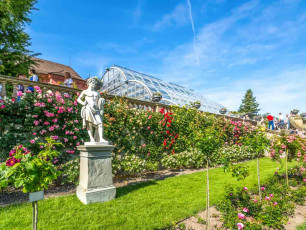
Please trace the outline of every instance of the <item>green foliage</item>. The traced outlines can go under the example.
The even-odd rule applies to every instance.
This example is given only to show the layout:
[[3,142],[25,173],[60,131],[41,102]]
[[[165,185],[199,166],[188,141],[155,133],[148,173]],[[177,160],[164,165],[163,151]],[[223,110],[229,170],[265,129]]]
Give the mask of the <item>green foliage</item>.
[[[196,168],[203,167],[208,158],[210,166],[224,164],[224,160],[239,162],[246,159],[253,159],[253,150],[247,148],[247,138],[255,128],[248,123],[236,122],[204,113],[192,108],[173,106],[169,112],[163,108],[157,112],[150,110],[139,110],[129,109],[127,100],[121,98],[116,98],[105,103],[104,120],[104,135],[115,147],[112,153],[114,174],[132,174],[157,170],[161,168]],[[62,181],[73,182],[78,174],[78,168],[71,166],[71,170],[67,165],[60,166],[71,159],[71,155],[78,153],[76,147],[84,142],[88,137],[87,133],[82,126],[82,122],[79,112],[81,108],[76,102],[74,96],[68,94],[64,96],[49,94],[36,87],[35,93],[25,93],[20,103],[9,99],[5,100],[0,111],[0,158],[5,159],[13,146],[20,143],[33,152],[39,151],[41,147],[38,143],[46,136],[53,136],[64,145],[55,148],[62,153],[58,160],[59,170],[64,170],[72,171],[63,174]]]
[[306,222],[301,225],[297,227],[297,230],[305,230],[306,228]]
[[161,163],[163,167],[170,169],[174,169],[193,168],[202,168],[206,166],[206,161],[204,155],[200,152],[196,150],[192,151],[185,151],[178,154],[169,155],[165,154],[162,159]]
[[80,108],[75,101],[73,97],[68,95],[64,96],[49,94],[36,87],[35,92],[33,93],[24,93],[24,94],[20,102],[18,103],[13,99],[8,99],[4,100],[0,111],[0,161],[6,159],[10,150],[17,144],[21,144],[33,152],[37,152],[41,150],[42,146],[38,143],[46,138],[44,137],[53,136],[63,143],[62,145],[54,147],[62,153],[59,159],[60,163],[70,158],[71,155],[76,153],[76,146],[84,142],[84,141],[87,136],[86,130],[83,129],[81,119],[79,114]]
[[57,170],[61,172],[61,173],[55,182],[56,185],[60,185],[71,184],[78,185],[79,181],[79,171],[80,173],[79,164],[79,157],[76,158],[71,160],[70,160],[57,166]]
[[[183,219],[190,217],[203,210],[203,206],[205,207],[205,180],[205,172],[199,172],[197,173],[187,174],[175,177],[170,177],[163,180],[155,180],[122,187],[116,188],[116,199],[108,202],[97,203],[90,205],[83,205],[77,198],[75,194],[66,196],[56,197],[49,198],[39,202],[40,210],[44,210],[39,215],[38,228],[46,230],[63,229],[113,229],[120,230],[149,229],[163,229]],[[211,193],[210,200],[211,205],[215,205],[220,202],[224,194],[224,185],[228,183],[234,186],[245,186],[252,190],[256,180],[256,161],[245,162],[250,168],[250,175],[246,181],[238,181],[229,174],[224,174],[222,168],[210,169],[210,189]],[[0,229],[30,229],[32,218],[31,205],[27,203],[4,207],[0,207]],[[266,183],[268,178],[274,175],[275,170],[279,165],[267,158],[260,159],[262,180],[263,184]],[[289,163],[291,168],[296,162]]]
[[233,177],[236,177],[238,181],[239,180],[242,180],[249,176],[249,167],[245,166],[242,164],[231,164],[231,163],[229,164],[224,166],[224,171],[227,172],[231,172]]
[[[295,207],[294,203],[303,205],[305,201],[305,188],[304,186],[291,189],[285,186],[285,178],[277,173],[267,181],[262,187],[262,195],[264,198],[261,202],[258,198],[258,191],[252,189],[250,190],[246,187],[240,187],[236,188],[232,186],[227,186],[224,198],[218,207],[222,214],[222,219],[224,222],[224,226],[228,228],[237,228],[237,224],[240,223],[244,224],[245,228],[243,229],[283,229],[283,225],[287,224],[288,217],[293,214],[294,207]],[[295,168],[290,171],[290,180],[296,180],[295,175]],[[303,183],[303,177],[298,177],[299,184]]]
[[306,139],[294,134],[290,135],[286,135],[283,131],[281,135],[274,139],[271,143],[271,147],[270,154],[272,159],[275,160],[280,161],[281,156],[285,154],[287,151],[287,156],[289,162],[293,159],[299,159],[300,165],[304,164],[305,168],[306,164],[304,159],[306,159]]
[[1,190],[11,184],[16,188],[22,187],[24,193],[39,191],[47,189],[49,184],[50,184],[60,175],[60,171],[57,171],[54,165],[52,160],[59,155],[58,151],[54,150],[54,146],[61,145],[50,137],[46,138],[47,143],[40,143],[40,145],[44,146],[44,150],[40,151],[37,155],[32,153],[27,149],[21,145],[15,147],[10,153],[10,157],[7,159],[6,164],[2,164],[0,167],[0,190]]
[[116,174],[126,174],[130,175],[144,172],[149,171],[156,171],[158,168],[158,162],[151,161],[149,158],[145,159],[143,159],[135,155],[126,155],[122,157],[120,155],[113,159],[112,163],[113,165],[113,173]]
[[259,110],[259,105],[256,101],[256,97],[253,96],[253,91],[250,89],[249,88],[246,92],[246,93],[238,110],[239,113],[248,113],[257,114],[260,109]]
[[2,0],[0,4],[0,60],[3,62],[0,69],[0,73],[6,75],[15,76],[19,73],[26,74],[31,65],[35,63],[31,57],[37,55],[32,53],[28,48],[31,44],[29,35],[24,31],[25,25],[31,22],[29,15],[34,8],[33,7],[38,0],[25,0],[21,1],[9,0]]
[[260,157],[264,155],[264,152],[268,150],[270,146],[270,141],[267,137],[265,132],[258,128],[254,129],[244,138],[244,143],[251,148],[253,152],[258,156],[256,157]]

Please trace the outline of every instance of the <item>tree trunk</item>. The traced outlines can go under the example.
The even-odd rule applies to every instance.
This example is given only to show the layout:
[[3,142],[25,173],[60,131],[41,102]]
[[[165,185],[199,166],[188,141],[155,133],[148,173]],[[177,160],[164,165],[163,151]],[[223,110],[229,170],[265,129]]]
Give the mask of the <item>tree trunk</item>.
[[33,211],[32,216],[33,216],[32,223],[32,228],[33,230],[37,230],[38,214],[38,203],[39,202],[35,201],[33,202],[32,203],[32,213]]
[[259,196],[260,202],[262,198],[261,195],[261,190],[260,181],[260,177],[259,162],[259,157],[257,157],[257,170],[258,182]]
[[210,221],[209,212],[209,204],[210,206],[209,201],[209,167],[208,158],[207,160],[207,187],[206,198],[206,202],[207,206],[206,204],[207,210],[206,208],[207,213],[206,220],[206,230],[209,230],[210,228],[210,223],[209,219]]

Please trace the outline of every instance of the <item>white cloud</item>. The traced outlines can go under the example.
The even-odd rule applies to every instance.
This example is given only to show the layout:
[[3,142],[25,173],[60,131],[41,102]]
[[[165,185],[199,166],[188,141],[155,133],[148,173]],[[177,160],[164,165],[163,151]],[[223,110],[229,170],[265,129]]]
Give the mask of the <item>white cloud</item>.
[[[264,7],[259,1],[255,0],[246,3],[232,11],[229,16],[206,25],[196,34],[197,40],[197,51],[202,65],[197,66],[194,60],[193,45],[192,41],[180,45],[170,51],[163,59],[162,67],[157,75],[162,76],[165,80],[185,85],[186,87],[200,90],[202,94],[212,100],[223,104],[233,110],[238,109],[245,91],[249,88],[253,89],[262,109],[260,113],[269,112],[275,113],[280,112],[287,113],[292,109],[296,107],[306,111],[305,103],[306,95],[303,88],[306,84],[306,65],[294,65],[281,58],[301,61],[303,49],[297,50],[292,45],[296,39],[300,38],[306,31],[304,15],[296,15],[287,19],[284,14],[288,14],[291,12],[284,12],[282,7],[287,7],[288,11],[297,7],[297,2],[292,0],[291,4],[277,1]],[[243,19],[244,23],[240,23]]]
[[[272,71],[268,72],[264,71],[257,72],[252,78],[241,80],[228,81],[226,85],[221,87],[207,89],[201,91],[204,95],[226,106],[231,110],[237,110],[247,89],[251,88],[260,105],[261,110],[260,113],[270,112],[276,115],[280,112],[289,113],[291,109],[297,108],[303,111],[306,111],[306,106],[305,102],[306,98],[306,92],[304,88],[306,84],[306,68],[302,69],[298,69],[281,72],[276,74]],[[263,78],[258,78],[258,76],[266,76]]]
[[153,30],[159,30],[167,27],[173,25],[179,25],[179,26],[187,24],[188,20],[188,10],[185,4],[178,4],[171,13],[163,15],[163,17],[153,25]]

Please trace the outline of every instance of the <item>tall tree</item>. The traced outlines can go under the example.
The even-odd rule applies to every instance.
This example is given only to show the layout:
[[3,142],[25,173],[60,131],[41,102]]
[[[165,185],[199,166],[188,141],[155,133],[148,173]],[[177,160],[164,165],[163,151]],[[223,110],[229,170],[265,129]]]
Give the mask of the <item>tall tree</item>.
[[257,114],[260,109],[259,108],[259,103],[257,103],[256,99],[257,98],[253,96],[253,91],[250,89],[249,88],[246,92],[238,111],[238,112],[243,113],[250,113]]
[[0,60],[2,63],[0,69],[0,73],[6,75],[15,76],[19,73],[26,74],[31,65],[36,64],[31,57],[38,55],[28,49],[31,44],[30,41],[30,36],[24,31],[26,25],[31,23],[31,18],[30,20],[29,15],[34,9],[34,5],[38,0],[0,0]]

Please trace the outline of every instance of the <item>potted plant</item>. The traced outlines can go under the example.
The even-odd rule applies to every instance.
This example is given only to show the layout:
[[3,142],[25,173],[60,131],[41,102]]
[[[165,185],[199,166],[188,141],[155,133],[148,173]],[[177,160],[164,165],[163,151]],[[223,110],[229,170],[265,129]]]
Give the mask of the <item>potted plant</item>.
[[159,92],[155,92],[154,94],[153,92],[152,100],[153,102],[157,102],[161,101],[162,97],[162,94]]
[[297,115],[299,111],[298,109],[294,109],[290,112],[294,115]]
[[192,106],[197,109],[199,109],[201,106],[201,102],[199,101],[195,101]]
[[23,193],[29,193],[29,201],[32,202],[33,212],[33,229],[37,229],[38,204],[37,201],[44,199],[44,194],[43,190],[48,188],[48,185],[52,183],[60,174],[60,171],[58,171],[53,163],[53,159],[59,155],[58,151],[54,149],[55,145],[62,145],[61,143],[57,142],[50,137],[46,139],[47,143],[40,143],[41,146],[43,146],[43,150],[36,154],[31,153],[29,150],[22,145],[19,145],[15,147],[10,151],[9,156],[5,163],[0,166],[0,190],[12,184],[16,188],[22,188]]
[[226,115],[227,109],[224,107],[219,110],[220,114],[224,115],[225,113]]

